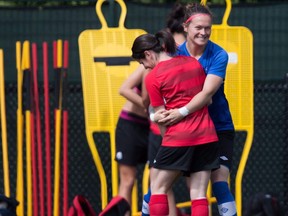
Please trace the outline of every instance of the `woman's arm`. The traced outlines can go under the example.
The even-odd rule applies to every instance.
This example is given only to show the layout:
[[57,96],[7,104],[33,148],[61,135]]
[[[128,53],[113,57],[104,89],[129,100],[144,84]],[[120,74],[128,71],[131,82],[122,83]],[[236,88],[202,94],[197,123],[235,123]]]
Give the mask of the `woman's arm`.
[[145,107],[142,99],[142,95],[137,93],[134,88],[138,86],[142,82],[145,69],[143,65],[139,65],[133,73],[126,79],[122,85],[119,90],[119,94],[124,97],[128,100],[137,105],[146,109],[146,107]]
[[148,110],[148,108],[150,104],[150,99],[146,88],[145,81],[146,76],[149,72],[150,70],[145,69],[143,65],[141,63],[141,67],[142,65],[144,72],[143,70],[142,86],[142,97],[143,103],[147,110]]
[[[157,124],[160,130],[161,136],[163,137],[165,133],[166,129],[166,126],[162,124]],[[155,110],[155,114],[157,112],[160,112],[165,111],[165,107],[163,106],[159,106],[157,107],[153,107],[153,109]]]
[[[183,107],[179,109],[175,109],[163,111],[155,112],[154,118],[157,123],[165,125],[171,125],[177,123],[187,115],[194,112],[211,103],[212,99],[212,97],[219,88],[223,82],[223,79],[220,77],[212,74],[208,74],[205,80],[203,88],[201,92],[200,92],[192,98],[190,102]],[[165,117],[163,119],[163,116],[167,116]]]

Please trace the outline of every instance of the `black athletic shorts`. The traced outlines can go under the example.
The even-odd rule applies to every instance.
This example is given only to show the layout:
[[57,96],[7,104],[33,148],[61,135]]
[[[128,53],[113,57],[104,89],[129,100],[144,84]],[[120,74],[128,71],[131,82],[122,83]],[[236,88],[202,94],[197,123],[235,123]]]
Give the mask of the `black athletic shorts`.
[[148,160],[149,168],[150,168],[154,160],[161,145],[162,141],[162,136],[160,134],[156,134],[151,131],[150,130],[149,136],[148,153]]
[[189,176],[191,172],[192,173],[200,171],[219,169],[219,153],[218,142],[214,142],[205,144],[188,147],[174,147],[160,146],[160,147],[154,161],[152,166],[155,168],[169,170],[178,170],[182,171],[185,176]]
[[218,131],[217,133],[219,141],[218,140],[219,144],[220,161],[220,165],[226,166],[230,171],[232,164],[233,148],[235,135],[235,131]]
[[[220,165],[226,166],[230,171],[232,164],[233,152],[233,148],[235,135],[235,131],[221,131],[217,133],[219,141],[219,145]],[[161,145],[162,139],[161,135],[156,134],[152,132],[150,132],[149,137],[148,158],[149,167],[151,167],[152,163],[155,158],[159,148]]]
[[[120,117],[117,124],[116,129],[116,153],[115,160],[119,163],[131,166],[135,166],[138,164],[145,163],[147,162],[148,142],[148,138],[150,129],[149,128],[149,124],[144,124],[124,119]],[[133,118],[144,118],[139,116],[134,115]]]

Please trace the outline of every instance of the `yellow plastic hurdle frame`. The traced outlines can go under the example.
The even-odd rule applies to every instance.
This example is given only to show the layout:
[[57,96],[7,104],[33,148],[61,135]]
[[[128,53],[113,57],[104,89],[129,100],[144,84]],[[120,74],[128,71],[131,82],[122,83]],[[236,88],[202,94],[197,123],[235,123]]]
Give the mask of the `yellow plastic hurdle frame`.
[[[248,28],[241,26],[229,26],[227,23],[232,7],[231,0],[226,0],[226,9],[221,24],[212,26],[212,34],[210,39],[225,49],[229,55],[229,59],[225,83],[225,93],[227,97],[236,131],[245,131],[247,134],[242,153],[236,175],[235,186],[235,198],[238,216],[242,216],[242,179],[244,171],[253,140],[254,130],[254,105],[253,98],[254,100],[253,69],[253,36],[251,32]],[[210,203],[217,202],[215,198],[211,196],[211,184],[208,191],[208,196]],[[202,0],[201,3],[205,5],[207,0]],[[178,205],[180,206],[185,203]]]
[[[105,19],[101,10],[101,6],[105,0],[98,0],[96,4],[96,12],[102,26],[100,29],[88,29],[81,32],[78,40],[82,81],[84,105],[85,123],[86,134],[89,146],[100,178],[101,186],[101,194],[102,210],[107,204],[107,181],[106,176],[96,144],[93,138],[93,133],[98,132],[108,132],[110,135],[110,141],[112,177],[112,197],[118,194],[118,173],[117,164],[114,160],[115,152],[115,128],[122,107],[126,99],[119,95],[118,90],[125,79],[135,70],[139,63],[131,59],[131,49],[134,39],[138,36],[147,32],[141,29],[126,29],[124,26],[127,10],[125,3],[121,0],[114,0],[121,6],[121,12],[119,20],[119,26],[112,28],[108,27]],[[137,190],[134,186],[132,204],[132,215],[138,211],[137,202]]]

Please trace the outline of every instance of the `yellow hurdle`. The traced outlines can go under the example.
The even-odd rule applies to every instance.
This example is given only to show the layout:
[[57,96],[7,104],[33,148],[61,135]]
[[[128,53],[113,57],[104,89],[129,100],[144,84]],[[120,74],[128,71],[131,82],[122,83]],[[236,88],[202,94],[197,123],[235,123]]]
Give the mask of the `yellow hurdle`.
[[[119,21],[119,26],[112,28],[108,27],[105,19],[101,10],[101,6],[105,0],[98,0],[96,4],[96,12],[102,25],[102,29],[89,29],[82,31],[78,39],[79,47],[80,61],[82,80],[84,104],[85,124],[86,135],[91,152],[100,178],[101,186],[101,194],[102,210],[107,204],[108,199],[107,190],[107,177],[101,161],[97,147],[101,146],[101,143],[96,144],[93,138],[93,133],[98,132],[108,132],[110,135],[110,141],[112,178],[112,197],[118,194],[118,171],[117,164],[114,160],[115,154],[115,128],[122,106],[124,105],[125,99],[119,95],[118,90],[126,78],[136,69],[139,64],[131,59],[131,49],[134,39],[138,36],[147,32],[141,29],[126,29],[124,26],[127,10],[126,6],[123,0],[115,0],[121,6],[121,13]],[[132,215],[138,210],[137,205],[138,195],[135,191],[133,194]]]

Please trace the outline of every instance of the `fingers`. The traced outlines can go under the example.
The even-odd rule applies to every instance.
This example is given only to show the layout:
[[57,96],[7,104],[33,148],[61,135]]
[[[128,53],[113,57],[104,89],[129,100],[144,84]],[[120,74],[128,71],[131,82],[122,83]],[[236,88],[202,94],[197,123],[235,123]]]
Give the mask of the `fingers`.
[[160,110],[159,110],[154,113],[158,115],[162,115],[166,116],[168,114],[166,114],[168,111],[164,109]]
[[165,112],[165,117],[163,113],[162,112],[163,118],[159,118],[158,123],[162,125],[167,126],[172,125],[178,123],[182,118],[183,120],[183,117],[179,112],[176,108],[175,110],[170,110]]
[[158,122],[164,124],[171,120],[171,116],[163,116],[163,118],[159,119]]

